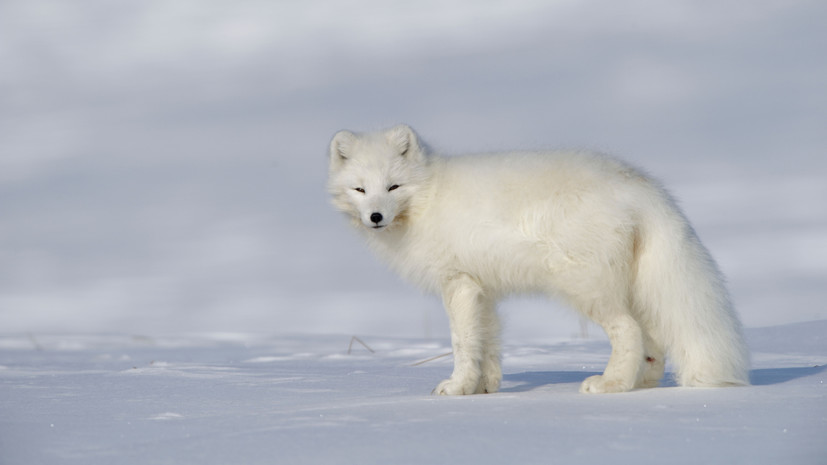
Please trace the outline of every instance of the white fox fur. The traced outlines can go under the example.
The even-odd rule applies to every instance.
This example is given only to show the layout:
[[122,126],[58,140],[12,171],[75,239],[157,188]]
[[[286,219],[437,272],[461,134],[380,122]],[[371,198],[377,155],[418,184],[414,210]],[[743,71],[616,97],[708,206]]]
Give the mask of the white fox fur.
[[652,179],[616,159],[592,153],[570,152],[523,152],[446,157],[429,154],[411,128],[401,125],[382,132],[359,134],[341,130],[330,142],[329,188],[334,206],[351,217],[374,251],[402,275],[429,292],[440,292],[449,317],[454,357],[454,373],[435,388],[436,394],[451,395],[497,392],[501,381],[499,329],[496,301],[512,293],[542,293],[559,297],[604,328],[613,347],[605,373],[587,378],[581,385],[581,393],[621,392],[660,384],[667,354],[676,366],[676,381],[685,386],[724,386],[748,384],[749,359],[738,320],[716,265],[671,197]]

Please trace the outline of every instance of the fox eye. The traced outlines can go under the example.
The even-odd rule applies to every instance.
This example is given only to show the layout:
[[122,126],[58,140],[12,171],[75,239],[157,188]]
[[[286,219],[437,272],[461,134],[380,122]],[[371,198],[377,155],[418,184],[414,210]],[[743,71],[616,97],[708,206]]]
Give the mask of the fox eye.
[[391,186],[387,189],[388,191],[389,192],[398,189],[400,186],[396,184],[395,184]]
[[366,192],[364,188],[358,187],[356,188],[354,188],[352,189],[360,193],[364,194]]

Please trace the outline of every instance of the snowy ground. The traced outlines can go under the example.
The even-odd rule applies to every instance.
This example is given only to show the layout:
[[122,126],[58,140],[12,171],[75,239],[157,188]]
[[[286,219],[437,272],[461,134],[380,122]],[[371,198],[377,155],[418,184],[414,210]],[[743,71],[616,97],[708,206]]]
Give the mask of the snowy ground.
[[621,463],[824,464],[827,454],[827,321],[750,330],[748,336],[754,359],[751,387],[720,389],[681,389],[666,381],[661,388],[609,395],[584,395],[577,392],[579,381],[601,371],[610,351],[605,341],[550,341],[539,345],[507,345],[504,360],[505,373],[502,393],[454,398],[428,396],[435,383],[450,373],[450,357],[414,364],[450,350],[447,341],[363,338],[374,354],[356,341],[348,355],[349,336],[284,336],[241,334],[184,335],[155,338],[115,335],[8,335],[0,337],[0,464],[153,464],[157,463],[240,464],[399,464],[452,463],[499,464],[602,463],[619,457]]

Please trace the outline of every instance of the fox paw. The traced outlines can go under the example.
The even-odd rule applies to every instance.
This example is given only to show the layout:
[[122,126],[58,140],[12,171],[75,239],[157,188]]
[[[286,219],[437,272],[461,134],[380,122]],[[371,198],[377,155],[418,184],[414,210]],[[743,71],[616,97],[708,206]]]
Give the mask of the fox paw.
[[478,384],[478,381],[464,379],[456,380],[452,378],[441,381],[436,388],[431,393],[435,395],[446,395],[450,396],[459,395],[468,395],[476,393]]
[[580,393],[610,393],[625,392],[632,389],[631,385],[620,380],[614,379],[608,379],[601,375],[593,375],[582,382],[580,389]]

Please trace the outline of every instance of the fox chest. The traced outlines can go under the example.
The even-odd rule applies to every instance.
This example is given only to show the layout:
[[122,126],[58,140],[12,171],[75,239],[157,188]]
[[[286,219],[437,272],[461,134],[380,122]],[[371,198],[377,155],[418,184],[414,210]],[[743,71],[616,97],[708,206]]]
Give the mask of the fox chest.
[[460,227],[453,231],[433,230],[429,233],[412,231],[391,241],[383,241],[378,251],[400,275],[429,292],[438,292],[442,283],[446,278],[459,273],[469,274],[485,288],[500,293],[523,292],[543,292],[549,281],[548,253],[541,245],[514,234],[504,234],[493,229],[464,230]]

